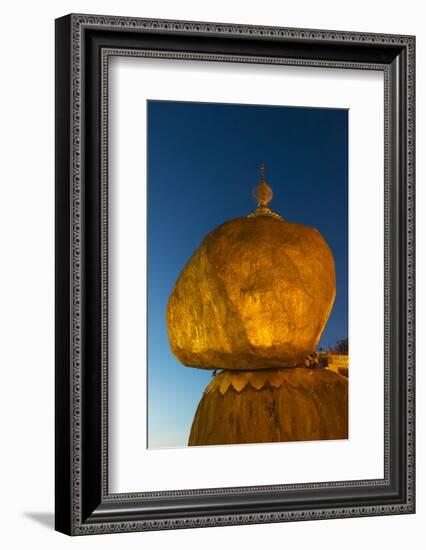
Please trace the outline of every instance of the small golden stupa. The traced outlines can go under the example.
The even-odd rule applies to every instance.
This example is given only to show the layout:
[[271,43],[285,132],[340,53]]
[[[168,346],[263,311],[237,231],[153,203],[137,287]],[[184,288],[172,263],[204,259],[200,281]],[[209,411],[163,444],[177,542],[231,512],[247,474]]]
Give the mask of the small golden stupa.
[[312,439],[334,439],[347,437],[347,379],[322,369],[309,369],[316,348],[334,303],[336,285],[333,254],[324,239],[316,229],[287,221],[268,207],[274,194],[265,180],[263,164],[259,183],[254,193],[258,208],[246,217],[240,217],[224,223],[206,236],[177,279],[167,305],[167,323],[170,346],[177,359],[186,366],[214,370],[223,369],[207,388],[197,410],[188,444],[193,445]]

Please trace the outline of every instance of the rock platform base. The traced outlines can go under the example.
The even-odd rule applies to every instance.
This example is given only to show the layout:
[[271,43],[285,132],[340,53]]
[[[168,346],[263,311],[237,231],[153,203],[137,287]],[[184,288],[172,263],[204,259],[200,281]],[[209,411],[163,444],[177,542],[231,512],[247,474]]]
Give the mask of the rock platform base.
[[192,426],[188,444],[192,446],[201,445],[211,445],[344,439],[348,439],[348,379],[325,368],[312,368],[298,367],[294,368],[270,369],[239,371],[223,371],[216,375],[207,387],[197,409]]

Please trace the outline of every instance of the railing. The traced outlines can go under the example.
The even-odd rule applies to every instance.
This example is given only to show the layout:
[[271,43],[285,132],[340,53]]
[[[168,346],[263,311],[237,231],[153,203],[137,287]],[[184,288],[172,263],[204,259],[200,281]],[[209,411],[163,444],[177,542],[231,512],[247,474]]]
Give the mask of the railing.
[[328,364],[327,368],[345,376],[348,376],[349,366],[349,355],[341,355],[327,354]]
[[328,354],[328,359],[329,363],[338,364],[336,365],[347,367],[349,366],[349,355]]

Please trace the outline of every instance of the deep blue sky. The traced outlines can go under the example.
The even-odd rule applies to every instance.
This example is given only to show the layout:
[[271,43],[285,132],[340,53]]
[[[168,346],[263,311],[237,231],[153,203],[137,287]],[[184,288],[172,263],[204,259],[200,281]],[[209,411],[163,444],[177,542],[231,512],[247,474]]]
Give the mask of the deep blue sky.
[[211,372],[182,366],[170,352],[166,327],[166,308],[168,297],[179,274],[205,235],[226,220],[246,215],[256,208],[251,192],[259,181],[259,165],[264,162],[266,169],[265,178],[274,191],[274,197],[270,206],[287,220],[317,228],[330,246],[335,258],[337,284],[335,304],[319,345],[325,348],[348,335],[348,110],[329,109],[150,101],[147,105],[148,113],[148,412],[148,442],[150,447],[186,445],[194,413],[203,391],[211,378]]

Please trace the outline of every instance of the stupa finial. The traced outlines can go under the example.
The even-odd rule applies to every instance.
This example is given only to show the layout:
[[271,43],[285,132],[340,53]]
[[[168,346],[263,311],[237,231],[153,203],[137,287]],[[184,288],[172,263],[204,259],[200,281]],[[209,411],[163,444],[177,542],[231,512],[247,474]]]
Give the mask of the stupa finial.
[[260,166],[260,180],[258,186],[254,189],[253,194],[254,197],[257,202],[257,209],[247,217],[269,216],[279,220],[283,220],[283,218],[278,214],[272,211],[268,206],[271,201],[273,197],[273,192],[271,188],[267,183],[264,176],[265,172],[265,165],[262,163]]

